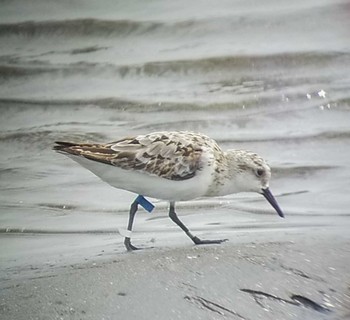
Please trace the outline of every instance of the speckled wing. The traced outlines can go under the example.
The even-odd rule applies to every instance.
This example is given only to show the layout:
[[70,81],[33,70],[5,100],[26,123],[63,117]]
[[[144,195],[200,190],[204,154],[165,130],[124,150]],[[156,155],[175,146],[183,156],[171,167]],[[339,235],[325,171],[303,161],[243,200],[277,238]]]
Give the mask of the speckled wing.
[[167,134],[158,133],[128,138],[106,144],[72,144],[59,142],[55,149],[72,154],[79,155],[92,160],[109,164],[127,170],[134,170],[139,171],[171,180],[185,180],[194,176],[201,166],[201,157],[203,150],[195,141],[186,139],[180,134]]
[[172,180],[185,180],[194,176],[200,167],[200,160],[202,153],[202,149],[179,135],[153,134],[120,140],[108,146],[117,153],[111,161],[112,164],[127,170],[138,170],[146,172],[149,174]]

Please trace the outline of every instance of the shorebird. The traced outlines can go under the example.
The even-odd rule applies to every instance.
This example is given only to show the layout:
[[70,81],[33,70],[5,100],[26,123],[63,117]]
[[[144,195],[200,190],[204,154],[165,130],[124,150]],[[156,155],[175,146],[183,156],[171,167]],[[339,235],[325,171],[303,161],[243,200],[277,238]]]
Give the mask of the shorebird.
[[170,202],[169,216],[190,238],[196,245],[205,244],[220,244],[228,239],[212,240],[203,240],[193,235],[178,217],[175,211],[175,201],[184,201],[201,197],[213,197],[242,192],[256,192],[262,194],[277,212],[280,217],[284,217],[283,213],[271,192],[269,186],[271,171],[266,161],[255,153],[243,150],[231,150],[223,151],[214,140],[202,134],[191,132],[179,132],[157,132],[125,138],[105,144],[91,143],[78,143],[57,141],[54,150],[64,153],[113,187],[130,191],[139,195],[131,205],[129,215],[129,219],[124,241],[126,249],[130,251],[139,249],[131,244],[131,236],[134,218],[140,204],[149,211],[152,209],[152,204],[146,200],[144,196],[165,200]]

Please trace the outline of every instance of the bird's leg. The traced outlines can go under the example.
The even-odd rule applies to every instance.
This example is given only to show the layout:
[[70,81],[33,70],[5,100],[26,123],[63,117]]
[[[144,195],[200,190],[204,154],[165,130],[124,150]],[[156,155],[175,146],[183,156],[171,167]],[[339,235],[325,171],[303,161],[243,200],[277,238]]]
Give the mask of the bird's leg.
[[187,236],[189,236],[192,241],[197,245],[204,244],[219,244],[228,240],[229,239],[215,240],[202,240],[192,234],[189,230],[181,221],[178,217],[175,211],[175,202],[170,202],[169,216],[173,222],[174,222],[185,232]]
[[130,251],[137,250],[139,249],[131,244],[131,240],[130,238],[132,230],[134,218],[136,213],[138,209],[138,202],[135,200],[131,205],[129,213],[129,218],[127,230],[128,234],[129,235],[125,237],[124,244],[127,250]]

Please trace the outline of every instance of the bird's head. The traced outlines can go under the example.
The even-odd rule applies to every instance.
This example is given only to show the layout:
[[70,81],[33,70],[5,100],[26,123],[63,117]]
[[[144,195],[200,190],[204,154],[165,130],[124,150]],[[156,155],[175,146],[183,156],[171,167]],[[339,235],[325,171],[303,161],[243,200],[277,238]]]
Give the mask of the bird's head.
[[283,213],[271,192],[269,188],[269,182],[271,178],[271,169],[264,159],[254,153],[240,150],[229,150],[227,153],[228,158],[231,160],[233,165],[229,166],[232,168],[231,175],[232,179],[235,180],[235,185],[237,189],[237,192],[256,192],[262,194],[277,212],[280,217],[285,217]]

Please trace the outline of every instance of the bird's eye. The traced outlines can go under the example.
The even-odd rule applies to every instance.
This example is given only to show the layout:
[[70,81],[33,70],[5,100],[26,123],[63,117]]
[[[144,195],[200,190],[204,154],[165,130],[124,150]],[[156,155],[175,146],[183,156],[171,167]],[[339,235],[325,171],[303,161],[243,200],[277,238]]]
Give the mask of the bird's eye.
[[256,170],[256,174],[259,178],[260,177],[265,173],[264,169],[260,168]]

